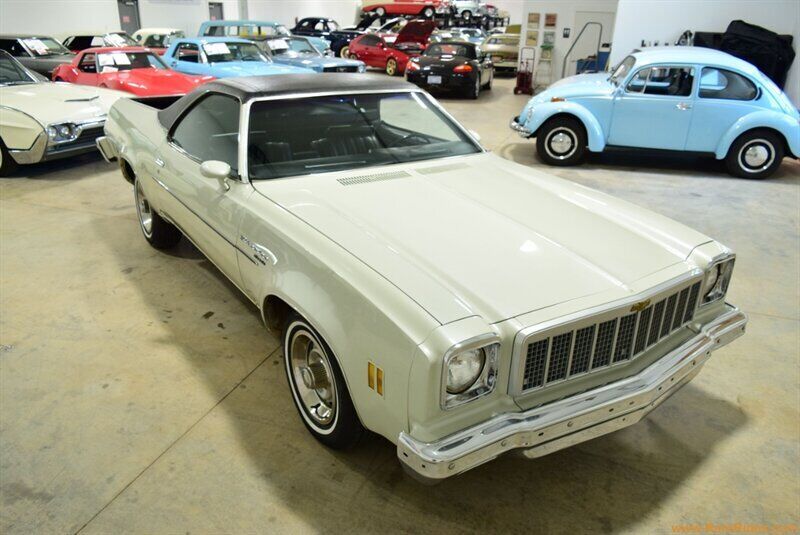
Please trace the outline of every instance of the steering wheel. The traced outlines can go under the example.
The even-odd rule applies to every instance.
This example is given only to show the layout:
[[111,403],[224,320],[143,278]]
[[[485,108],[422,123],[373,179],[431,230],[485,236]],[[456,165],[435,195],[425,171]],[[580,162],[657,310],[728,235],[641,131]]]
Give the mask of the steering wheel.
[[416,133],[410,133],[395,141],[389,144],[388,147],[407,146],[406,142],[413,139],[421,140],[421,143],[414,143],[410,145],[426,144],[430,141],[426,137],[420,134]]

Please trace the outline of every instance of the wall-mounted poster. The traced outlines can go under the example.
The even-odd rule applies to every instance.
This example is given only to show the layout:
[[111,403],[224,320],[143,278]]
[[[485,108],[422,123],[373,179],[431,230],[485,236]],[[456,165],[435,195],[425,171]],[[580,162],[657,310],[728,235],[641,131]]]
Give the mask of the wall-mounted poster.
[[532,47],[538,46],[538,37],[539,33],[538,30],[528,30],[526,33],[526,45],[529,46],[534,46]]
[[543,31],[542,42],[543,46],[554,46],[555,42],[555,35],[556,35],[555,31]]
[[553,13],[547,13],[545,16],[545,28],[555,28],[557,24],[557,14]]
[[528,27],[531,28],[538,28],[540,24],[540,13],[529,13],[528,16]]

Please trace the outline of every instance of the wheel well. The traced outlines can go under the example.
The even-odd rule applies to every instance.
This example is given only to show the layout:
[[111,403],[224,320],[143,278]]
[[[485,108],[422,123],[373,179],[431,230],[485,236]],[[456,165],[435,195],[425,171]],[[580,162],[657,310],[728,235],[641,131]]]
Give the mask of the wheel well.
[[279,331],[284,324],[288,315],[295,310],[289,304],[279,297],[274,295],[269,295],[265,300],[262,312],[263,319],[268,328],[272,330]]
[[124,159],[120,158],[120,168],[123,176],[128,183],[134,184],[135,180],[135,173],[131,165]]
[[[783,143],[784,155],[793,155],[786,136],[782,132],[770,127],[756,127],[748,130],[736,137],[728,148],[728,152],[735,143],[744,136],[756,132],[768,132],[778,137]],[[795,156],[800,157],[800,154]]]
[[553,120],[564,118],[573,119],[579,123],[583,129],[585,137],[588,139],[588,133],[585,125],[581,119],[577,116],[570,113],[562,112],[553,115],[544,121],[530,137],[533,138],[537,137],[540,130],[543,127]]

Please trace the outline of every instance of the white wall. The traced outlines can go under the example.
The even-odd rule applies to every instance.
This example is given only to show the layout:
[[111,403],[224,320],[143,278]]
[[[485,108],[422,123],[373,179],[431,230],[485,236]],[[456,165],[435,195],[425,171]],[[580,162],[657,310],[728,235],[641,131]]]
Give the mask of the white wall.
[[741,20],[764,27],[780,34],[792,34],[794,38],[793,46],[797,54],[788,76],[785,91],[795,105],[800,106],[800,0],[619,0],[611,58],[612,64],[621,59],[634,48],[639,47],[642,40],[674,43],[681,33],[688,29],[695,31],[724,32],[731,20]]
[[[527,25],[527,18],[529,13],[540,13],[541,17],[539,25],[539,44],[541,45],[544,31],[552,31],[544,28],[545,13],[557,13],[556,39],[552,55],[553,82],[559,78],[564,57],[581,29],[575,26],[575,12],[592,12],[613,13],[617,12],[618,0],[525,0],[520,22],[523,27],[523,46],[525,41],[525,32]],[[570,34],[568,38],[563,37],[563,28],[570,28]],[[589,28],[581,41],[589,38]],[[569,59],[573,61],[579,58],[573,53]],[[568,63],[566,73],[570,75],[570,63]],[[537,52],[537,59],[541,52],[540,48]],[[596,32],[594,40],[596,49]]]

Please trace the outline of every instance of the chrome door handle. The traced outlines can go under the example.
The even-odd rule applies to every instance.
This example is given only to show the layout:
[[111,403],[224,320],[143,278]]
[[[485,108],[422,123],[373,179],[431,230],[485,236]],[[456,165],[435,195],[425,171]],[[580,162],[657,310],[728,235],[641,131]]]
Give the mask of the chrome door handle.
[[692,105],[684,102],[682,102],[675,105],[678,110],[685,111],[691,109]]
[[164,167],[165,166],[165,162],[160,158],[156,157],[154,161],[156,165],[160,167]]

